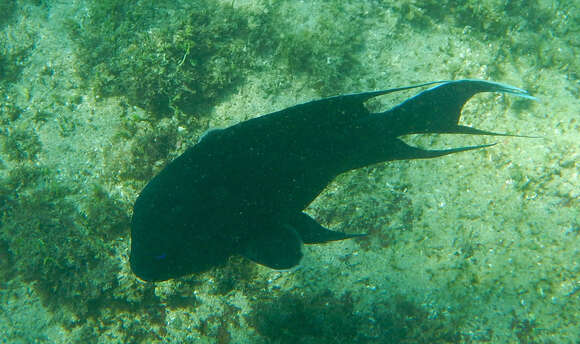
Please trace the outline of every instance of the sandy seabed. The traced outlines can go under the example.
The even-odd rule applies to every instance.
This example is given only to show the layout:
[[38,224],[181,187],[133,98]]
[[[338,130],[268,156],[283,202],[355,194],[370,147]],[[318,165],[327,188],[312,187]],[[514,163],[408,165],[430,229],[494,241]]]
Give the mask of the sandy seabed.
[[[580,4],[574,1],[532,1],[519,5],[503,1],[278,1],[108,1],[6,0],[0,7],[0,149],[0,343],[578,343],[580,339],[580,133],[578,120],[580,113]],[[539,101],[532,102],[500,94],[477,95],[463,110],[462,123],[482,129],[542,137],[410,137],[407,141],[427,148],[498,142],[495,147],[426,161],[402,161],[375,165],[338,176],[306,211],[330,229],[369,234],[366,238],[307,247],[301,266],[291,271],[278,272],[235,257],[226,265],[203,274],[160,283],[143,283],[132,275],[127,264],[132,205],[142,187],[161,168],[195,142],[208,128],[225,126],[309,100],[337,94],[402,86],[429,81],[466,78],[488,79],[528,89]],[[372,106],[387,108],[414,94],[409,92],[386,97]]]

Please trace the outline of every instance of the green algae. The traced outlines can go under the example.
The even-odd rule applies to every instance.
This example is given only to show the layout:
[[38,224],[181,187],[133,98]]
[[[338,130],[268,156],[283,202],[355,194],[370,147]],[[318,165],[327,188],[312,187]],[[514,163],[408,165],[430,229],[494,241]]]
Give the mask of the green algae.
[[4,83],[16,81],[20,76],[27,59],[32,51],[37,38],[35,33],[29,29],[27,30],[20,30],[10,32],[11,37],[10,41],[6,39],[0,40],[0,82]]
[[[578,331],[579,194],[577,137],[578,61],[580,18],[574,3],[535,1],[524,4],[513,2],[406,1],[395,4],[372,2],[292,2],[248,1],[155,2],[151,1],[68,4],[10,1],[11,19],[3,20],[0,41],[0,142],[0,259],[2,311],[0,330],[11,342],[199,342],[214,343],[323,341],[481,343],[575,342]],[[510,139],[489,150],[430,161],[401,162],[370,167],[339,177],[307,211],[332,229],[372,234],[362,240],[308,248],[303,267],[288,273],[274,272],[236,258],[227,266],[199,276],[154,285],[137,282],[127,268],[128,226],[132,204],[141,187],[166,163],[194,142],[210,126],[222,126],[324,95],[406,84],[434,79],[463,77],[491,78],[525,87],[543,100],[532,105],[497,96],[478,97],[464,110],[466,123],[486,128],[551,137],[551,141]],[[440,144],[440,140],[416,140],[420,144]],[[463,139],[445,141],[452,145],[463,144]]]
[[33,160],[37,156],[41,149],[41,143],[38,137],[33,130],[31,130],[25,127],[21,128],[16,127],[3,136],[2,151],[7,158],[18,161],[29,160]]
[[[176,111],[197,115],[224,97],[242,81],[248,72],[262,68],[258,62],[265,56],[287,66],[286,75],[302,74],[309,77],[311,86],[326,94],[335,92],[341,81],[342,70],[357,67],[355,55],[362,43],[365,26],[359,16],[359,11],[347,11],[345,7],[330,3],[317,10],[329,12],[332,16],[317,16],[314,23],[289,31],[286,11],[293,9],[280,1],[266,4],[261,12],[214,1],[198,1],[192,4],[141,1],[133,5],[122,1],[106,1],[92,4],[87,8],[88,14],[81,20],[67,20],[65,26],[69,35],[78,48],[77,55],[82,64],[79,74],[98,96],[125,96],[131,105],[136,105],[159,116],[168,115]],[[349,21],[360,24],[347,27],[338,24]]]
[[250,322],[262,336],[266,337],[266,342],[285,343],[372,343],[381,342],[404,343],[454,343],[460,341],[460,336],[453,329],[457,324],[443,316],[433,317],[423,309],[399,296],[373,304],[370,309],[362,310],[355,309],[355,296],[348,294],[336,297],[329,289],[302,296],[291,293],[277,293],[266,298],[256,306],[250,317]]
[[106,97],[124,95],[130,104],[139,106],[158,115],[168,115],[175,108],[189,114],[195,114],[198,106],[210,104],[223,97],[232,86],[241,81],[245,70],[251,66],[253,58],[252,50],[246,47],[250,39],[247,18],[249,12],[234,10],[233,6],[213,1],[200,1],[175,6],[174,2],[141,1],[134,4],[123,1],[106,1],[89,4],[87,17],[80,21],[71,20],[66,23],[70,37],[78,46],[78,56],[85,66],[78,71],[98,95]]
[[14,0],[7,0],[0,3],[0,13],[4,14],[0,17],[0,27],[10,20],[16,8],[16,1]]
[[67,305],[82,313],[79,301],[95,297],[100,292],[94,288],[100,284],[90,284],[84,279],[88,276],[95,281],[110,280],[108,276],[113,270],[110,261],[100,259],[107,250],[105,246],[90,237],[79,224],[80,216],[73,202],[67,198],[74,192],[69,187],[55,180],[48,168],[40,168],[31,164],[13,168],[7,178],[2,181],[7,195],[2,208],[2,236],[8,247],[15,272],[25,280],[35,281],[37,290],[49,305],[61,307]]
[[[364,11],[364,6],[350,3],[323,2],[319,4],[313,4],[305,3],[297,6],[287,2],[272,2],[267,8],[268,12],[272,13],[271,21],[267,23],[268,40],[261,45],[270,49],[275,62],[286,66],[285,75],[306,76],[308,87],[314,88],[322,95],[334,95],[346,86],[340,86],[350,81],[344,75],[344,70],[350,70],[354,73],[362,72],[360,64],[357,58],[357,53],[361,50],[364,40],[364,34],[368,28],[361,15]],[[324,12],[325,16],[312,16],[304,19],[302,23],[296,25],[295,19],[303,15],[305,11]],[[342,24],[351,23],[347,26]]]

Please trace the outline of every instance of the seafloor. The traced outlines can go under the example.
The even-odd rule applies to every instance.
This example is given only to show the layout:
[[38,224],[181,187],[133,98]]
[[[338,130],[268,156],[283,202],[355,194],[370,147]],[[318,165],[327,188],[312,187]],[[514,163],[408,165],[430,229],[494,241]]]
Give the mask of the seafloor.
[[[1,0],[0,13],[0,343],[559,343],[580,343],[580,78],[580,1],[428,0],[383,1],[163,0]],[[281,273],[238,258],[207,273],[156,284],[139,281],[131,274],[127,262],[132,204],[147,181],[210,127],[222,127],[298,103],[335,94],[401,86],[433,80],[475,78],[505,82],[528,90],[540,99],[535,103],[499,94],[477,95],[464,110],[463,123],[484,129],[542,137],[538,138],[434,137],[408,139],[419,145],[437,147],[500,142],[492,148],[425,161],[401,161],[364,168],[339,176],[307,210],[327,227],[354,233],[370,232],[366,238],[308,247],[300,268]],[[382,99],[375,107],[387,107],[415,93],[410,92]]]

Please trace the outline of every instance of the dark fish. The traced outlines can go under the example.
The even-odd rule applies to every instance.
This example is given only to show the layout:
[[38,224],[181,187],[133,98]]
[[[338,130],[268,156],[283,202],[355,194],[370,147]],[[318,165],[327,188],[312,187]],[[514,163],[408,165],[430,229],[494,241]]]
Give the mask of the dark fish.
[[[316,244],[360,236],[326,229],[303,211],[336,176],[347,171],[376,163],[400,159],[431,158],[492,145],[481,145],[439,150],[427,150],[407,145],[398,138],[404,134],[427,133],[451,133],[485,135],[505,135],[458,125],[461,110],[466,101],[478,92],[503,92],[534,100],[525,90],[503,84],[476,80],[461,80],[446,82],[434,82],[413,86],[326,98],[305,103],[240,123],[225,129],[208,131],[199,142],[169,164],[148,183],[136,201],[132,221],[131,268],[139,278],[149,281],[161,281],[203,271],[224,263],[231,255],[238,254],[274,269],[288,269],[300,263],[303,244]],[[385,112],[370,113],[363,103],[374,97],[398,91],[439,83]]]

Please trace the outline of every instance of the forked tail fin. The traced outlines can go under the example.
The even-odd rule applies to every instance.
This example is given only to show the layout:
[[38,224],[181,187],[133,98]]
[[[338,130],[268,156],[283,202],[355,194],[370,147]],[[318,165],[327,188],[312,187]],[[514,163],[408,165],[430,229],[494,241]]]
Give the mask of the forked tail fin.
[[[478,135],[511,136],[533,138],[537,137],[493,132],[465,126],[458,124],[463,106],[471,97],[480,92],[500,92],[507,93],[532,100],[538,100],[526,91],[516,87],[500,83],[481,80],[462,80],[446,82],[424,91],[394,107],[383,114],[391,118],[390,123],[395,125],[394,130],[398,135],[432,133],[467,134]],[[432,158],[458,152],[488,147],[494,144],[461,147],[439,150],[427,150],[409,145],[397,139],[397,149],[392,150],[392,159],[405,159]]]
[[[458,152],[488,147],[494,144],[458,147],[438,150],[430,150],[409,146],[398,137],[409,134],[427,134],[431,133],[512,136],[534,138],[533,136],[516,135],[504,133],[498,133],[465,126],[458,124],[462,109],[465,103],[474,95],[481,92],[500,92],[507,93],[532,100],[537,100],[526,91],[509,85],[481,80],[442,81],[436,86],[426,90],[390,109],[380,113],[370,113],[366,116],[359,119],[358,126],[362,129],[358,135],[360,138],[356,145],[358,154],[354,155],[343,165],[343,171],[385,161],[407,159],[432,158]],[[365,101],[371,98],[403,89],[413,88],[413,86],[403,88],[371,92],[355,95]]]
[[398,134],[441,133],[451,133],[485,135],[520,136],[502,133],[497,133],[464,126],[458,124],[463,106],[471,97],[480,92],[502,92],[533,100],[537,100],[526,91],[506,84],[487,81],[468,79],[446,82],[424,91],[394,107],[383,114],[392,118],[391,123],[396,123],[396,130]]

